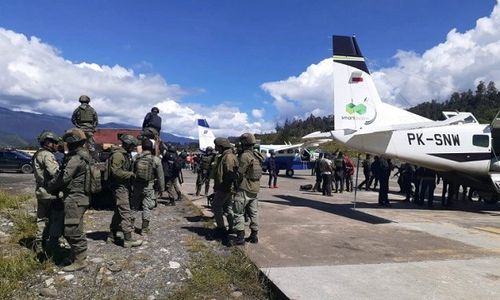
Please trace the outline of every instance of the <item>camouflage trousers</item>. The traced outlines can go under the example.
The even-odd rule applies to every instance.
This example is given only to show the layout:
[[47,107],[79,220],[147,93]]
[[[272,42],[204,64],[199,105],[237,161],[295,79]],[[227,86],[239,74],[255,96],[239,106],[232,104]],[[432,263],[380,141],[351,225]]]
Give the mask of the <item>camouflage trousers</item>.
[[93,131],[84,131],[87,140],[86,142],[89,151],[91,155],[94,159],[98,160],[97,153],[95,146],[94,134]]
[[165,180],[165,184],[166,190],[168,194],[168,197],[171,201],[180,200],[182,199],[182,193],[180,185],[178,178],[167,178],[166,176]]
[[199,170],[197,174],[196,187],[196,195],[198,196],[201,192],[202,186],[205,185],[205,195],[208,195],[210,186],[210,178],[208,175],[208,171],[204,170]]
[[[142,220],[149,221],[151,220],[152,210],[155,206],[155,200],[154,181],[148,182],[135,182],[133,187],[133,191],[131,199],[131,205],[130,205],[134,215],[132,218],[134,220],[137,218],[142,217]],[[142,208],[142,216],[139,215]]]
[[229,230],[232,230],[234,222],[233,221],[233,193],[227,192],[216,191],[212,203],[212,208],[217,226],[217,228],[225,228],[224,219],[225,214],[228,224]]
[[37,226],[36,241],[41,241],[43,245],[47,240],[55,242],[61,237],[63,233],[64,223],[64,209],[62,200],[53,198],[55,199],[37,199],[37,221],[36,219]]
[[245,227],[245,214],[249,217],[250,221],[250,229],[254,231],[258,231],[258,203],[257,194],[241,190],[236,193],[233,202],[234,228],[234,230],[239,231],[243,231]]
[[129,233],[133,231],[132,219],[130,207],[130,194],[129,187],[120,184],[112,187],[112,190],[115,202],[115,207],[110,226],[110,231],[115,234],[117,231],[121,231],[124,233]]
[[82,193],[68,194],[64,200],[64,236],[70,245],[74,255],[78,255],[84,253],[87,249],[87,242],[83,223],[84,215],[89,205],[82,205],[79,203],[88,203],[88,196]]

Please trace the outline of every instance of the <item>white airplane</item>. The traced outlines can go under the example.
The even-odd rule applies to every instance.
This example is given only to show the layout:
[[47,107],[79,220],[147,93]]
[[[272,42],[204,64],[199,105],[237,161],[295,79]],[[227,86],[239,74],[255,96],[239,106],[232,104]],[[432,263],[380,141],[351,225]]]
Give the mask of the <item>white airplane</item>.
[[385,103],[381,100],[355,38],[348,36],[333,36],[333,66],[335,130],[330,132],[317,132],[307,135],[303,139],[317,139],[329,136],[340,143],[363,152],[378,154],[388,158],[394,158],[438,171],[445,178],[466,184],[476,190],[487,202],[496,203],[500,197],[500,111],[491,124],[480,124],[472,114],[467,112],[443,112],[446,118],[442,121],[434,121]]
[[[276,158],[276,162],[280,170],[285,170],[285,174],[290,177],[294,175],[294,168],[300,167],[307,168],[307,161],[315,159],[318,155],[313,151],[303,147],[304,143],[299,144],[269,145],[260,144],[258,145],[259,151],[266,157],[270,157],[272,151],[274,151]],[[199,149],[203,151],[209,146],[214,148],[214,142],[215,136],[205,119],[197,119],[198,127]],[[310,159],[304,162],[302,158],[307,155]]]

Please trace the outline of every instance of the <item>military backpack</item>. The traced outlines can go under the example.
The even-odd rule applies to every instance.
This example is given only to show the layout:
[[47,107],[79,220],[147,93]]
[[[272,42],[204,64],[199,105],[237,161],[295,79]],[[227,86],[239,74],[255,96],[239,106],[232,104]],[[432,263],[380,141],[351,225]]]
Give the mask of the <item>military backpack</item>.
[[98,193],[102,191],[102,178],[101,169],[98,163],[96,163],[93,159],[89,159],[84,157],[80,155],[80,157],[85,163],[85,171],[84,192],[88,195]]
[[250,164],[247,169],[245,175],[246,178],[251,181],[259,181],[262,176],[262,164],[263,158],[261,153],[257,151],[253,151],[252,153],[253,157]]
[[134,171],[136,175],[136,180],[147,182],[153,180],[154,178],[154,163],[152,155],[148,154],[150,155],[139,156],[136,160],[134,164]]

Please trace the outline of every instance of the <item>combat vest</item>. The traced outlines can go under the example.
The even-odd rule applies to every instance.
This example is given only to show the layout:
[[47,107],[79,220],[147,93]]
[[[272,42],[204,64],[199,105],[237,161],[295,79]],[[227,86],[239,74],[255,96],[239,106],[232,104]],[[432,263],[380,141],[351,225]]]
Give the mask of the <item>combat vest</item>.
[[[34,174],[36,185],[35,196],[36,194],[37,199],[51,199],[56,197],[47,191],[47,185],[49,181],[54,178],[51,176],[56,176],[57,174],[51,174],[47,169],[49,166],[46,165],[47,161],[43,156],[52,156],[53,162],[58,165],[53,153],[43,147],[35,152],[32,158],[32,164],[34,168]],[[55,165],[51,167],[57,167]],[[58,171],[58,167],[56,171]]]
[[251,181],[259,181],[262,176],[262,163],[264,159],[264,158],[260,152],[256,151],[252,151],[253,158],[246,171],[245,174],[246,179],[250,180]]

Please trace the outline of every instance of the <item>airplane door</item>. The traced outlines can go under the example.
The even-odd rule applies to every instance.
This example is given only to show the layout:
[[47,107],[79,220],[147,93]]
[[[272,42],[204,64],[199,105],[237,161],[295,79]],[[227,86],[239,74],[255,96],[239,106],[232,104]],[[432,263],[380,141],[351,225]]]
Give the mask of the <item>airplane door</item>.
[[491,130],[492,148],[491,146],[492,152],[492,160],[490,166],[490,170],[496,172],[500,172],[500,110],[496,115],[491,124]]

